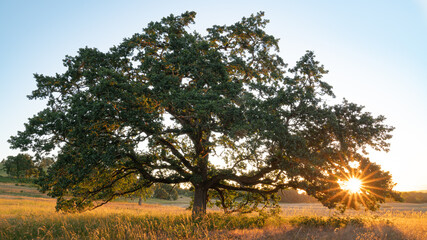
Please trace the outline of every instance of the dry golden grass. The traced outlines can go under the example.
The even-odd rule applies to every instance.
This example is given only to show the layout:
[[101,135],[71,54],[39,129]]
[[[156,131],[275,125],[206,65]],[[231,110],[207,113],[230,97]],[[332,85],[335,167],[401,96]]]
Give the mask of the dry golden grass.
[[426,205],[392,205],[376,213],[350,212],[344,216],[334,216],[334,213],[316,204],[289,204],[283,205],[283,213],[278,217],[262,217],[255,214],[247,215],[236,215],[228,216],[212,210],[206,218],[200,221],[192,221],[191,212],[181,207],[150,204],[144,204],[140,206],[134,203],[114,202],[93,211],[77,214],[64,214],[55,212],[55,201],[51,199],[8,195],[0,195],[0,239],[243,239],[247,240],[254,239],[408,239],[427,239],[427,213],[425,209]]
[[44,196],[44,194],[40,193],[37,189],[33,187],[29,187],[28,184],[7,183],[0,183],[0,194],[18,195],[37,196]]

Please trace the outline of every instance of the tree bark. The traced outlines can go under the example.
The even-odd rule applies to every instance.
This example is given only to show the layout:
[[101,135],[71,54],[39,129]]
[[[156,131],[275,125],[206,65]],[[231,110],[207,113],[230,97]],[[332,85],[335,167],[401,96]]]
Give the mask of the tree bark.
[[195,186],[194,199],[192,213],[193,218],[203,217],[206,213],[207,199],[207,194],[208,190],[206,187],[200,186]]

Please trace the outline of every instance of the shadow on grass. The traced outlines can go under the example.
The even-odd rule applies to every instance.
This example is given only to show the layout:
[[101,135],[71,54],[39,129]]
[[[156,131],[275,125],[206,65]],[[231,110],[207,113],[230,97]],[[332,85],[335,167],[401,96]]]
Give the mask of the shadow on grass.
[[279,227],[256,229],[238,229],[229,231],[225,230],[216,232],[214,231],[209,234],[209,237],[213,239],[236,239],[249,240],[262,239],[266,240],[291,239],[323,239],[327,240],[331,239],[350,240],[358,239],[363,240],[367,239],[372,240],[380,239],[395,240],[411,239],[400,231],[397,227],[390,225],[364,226],[347,226],[342,228],[320,227],[308,227],[310,226],[293,227],[288,225],[284,225]]
[[[389,239],[393,240],[408,239],[396,226],[390,225],[378,224],[380,225],[362,226],[355,226],[349,225],[345,227],[341,228],[319,227],[312,227],[304,226],[298,227],[284,233],[276,239],[342,239]],[[275,239],[270,237],[269,239]]]
[[257,239],[273,240],[278,239],[360,239],[389,239],[393,240],[408,239],[412,239],[404,233],[389,221],[385,219],[373,219],[354,217],[296,217],[290,219],[288,224],[284,224],[272,226],[264,226],[260,228],[228,229],[210,232],[209,237],[213,239],[242,239],[246,240]]

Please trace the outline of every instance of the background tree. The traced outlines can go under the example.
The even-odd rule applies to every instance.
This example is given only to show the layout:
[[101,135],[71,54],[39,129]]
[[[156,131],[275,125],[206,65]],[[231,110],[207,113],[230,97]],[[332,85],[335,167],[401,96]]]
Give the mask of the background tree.
[[2,161],[4,170],[5,170],[8,175],[19,178],[27,178],[34,174],[36,172],[35,169],[34,163],[31,156],[27,154],[19,154],[15,156],[8,156],[7,158]]
[[177,200],[178,198],[178,193],[174,186],[167,184],[158,183],[153,186],[153,198],[163,199],[168,200]]
[[51,166],[56,161],[51,157],[43,157],[45,158],[41,158],[39,162],[36,163],[37,167],[41,168],[45,170]]
[[[327,70],[316,61],[312,52],[307,52],[292,68],[288,68],[278,53],[278,40],[263,30],[268,22],[260,12],[229,26],[212,26],[205,36],[190,30],[189,25],[194,22],[195,12],[187,12],[179,16],[169,16],[158,22],[150,22],[147,28],[104,53],[94,48],[81,48],[75,57],[68,56],[64,59],[65,73],[52,76],[36,75],[37,87],[29,99],[48,99],[47,108],[31,118],[23,131],[10,139],[13,148],[31,149],[41,156],[59,147],[58,159],[40,182],[42,189],[58,199],[57,208],[66,211],[80,211],[99,206],[117,197],[143,191],[154,183],[178,184],[189,183],[194,187],[193,215],[197,216],[205,214],[208,201],[216,201],[226,212],[255,210],[261,202],[266,206],[273,204],[278,199],[273,196],[279,189],[294,188],[302,189],[329,207],[357,207],[358,202],[373,210],[386,197],[393,196],[391,176],[369,161],[365,147],[388,151],[391,128],[384,124],[384,116],[374,117],[360,106],[346,101],[336,105],[329,105],[327,100],[333,97],[332,87],[321,79]],[[348,177],[350,172],[369,181],[370,188],[363,189],[365,198],[352,198],[342,193],[338,180]],[[353,162],[359,163],[358,168],[351,168]]]

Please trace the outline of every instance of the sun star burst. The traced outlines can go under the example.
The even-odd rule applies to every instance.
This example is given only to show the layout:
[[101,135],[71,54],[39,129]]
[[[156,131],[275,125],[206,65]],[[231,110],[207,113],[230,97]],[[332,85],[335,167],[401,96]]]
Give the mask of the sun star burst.
[[346,208],[352,206],[357,208],[359,203],[366,207],[371,206],[374,202],[373,198],[380,199],[385,199],[378,191],[385,190],[379,186],[375,186],[375,183],[384,179],[384,177],[378,177],[374,176],[379,172],[379,170],[369,171],[370,163],[362,168],[359,164],[352,164],[346,168],[344,163],[340,166],[342,166],[341,171],[335,174],[331,174],[337,178],[329,180],[334,183],[338,183],[338,186],[329,189],[324,191],[325,193],[330,192],[335,192],[329,196],[326,201],[333,201],[338,198],[343,203]]
[[362,181],[360,179],[352,177],[345,181],[344,181],[340,184],[342,189],[347,191],[352,194],[361,193],[361,189],[363,185]]

